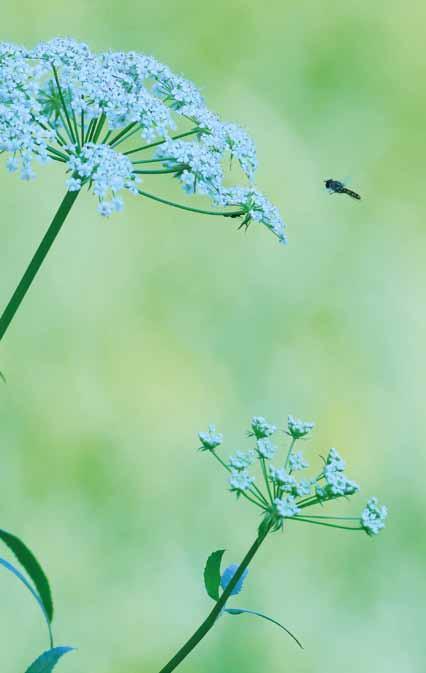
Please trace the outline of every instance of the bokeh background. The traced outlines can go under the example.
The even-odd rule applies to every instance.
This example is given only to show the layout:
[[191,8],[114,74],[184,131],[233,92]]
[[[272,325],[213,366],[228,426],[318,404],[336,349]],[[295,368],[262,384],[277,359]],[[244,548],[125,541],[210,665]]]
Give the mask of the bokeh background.
[[[50,577],[56,603],[56,640],[79,647],[60,664],[62,673],[156,673],[201,621],[211,606],[201,584],[204,562],[211,550],[226,547],[228,562],[238,561],[254,538],[258,513],[229,495],[223,474],[207,455],[196,452],[196,432],[213,420],[225,435],[224,455],[249,446],[245,433],[252,414],[263,414],[283,427],[288,412],[318,422],[312,440],[303,447],[313,464],[332,445],[348,458],[350,476],[362,483],[362,492],[346,509],[358,514],[368,495],[376,493],[391,508],[388,528],[378,539],[311,526],[289,526],[285,534],[272,537],[256,558],[239,604],[271,614],[294,630],[306,645],[303,653],[274,626],[246,617],[223,619],[181,667],[182,672],[258,671],[420,673],[426,669],[424,640],[425,566],[425,379],[426,369],[424,147],[425,90],[424,5],[412,2],[409,9],[397,0],[329,2],[244,0],[134,2],[2,0],[2,39],[30,44],[60,34],[84,40],[95,50],[137,50],[150,53],[199,84],[211,108],[247,127],[256,139],[260,164],[257,184],[278,204],[288,224],[289,246],[283,248],[264,227],[252,225],[247,233],[237,232],[232,221],[193,215],[128,197],[125,212],[106,221],[98,216],[92,196],[80,197],[43,269],[2,344],[0,362],[9,384],[1,386],[1,526],[21,536],[39,556]],[[39,171],[37,180],[28,185],[3,171],[0,182],[2,262],[0,272],[1,304],[7,300],[63,195],[63,175],[57,166]],[[22,671],[47,644],[43,625],[29,596],[5,573],[0,574],[0,653],[2,671]],[[365,198],[360,202],[325,193],[322,179],[348,177]],[[144,184],[166,196],[177,194],[171,180],[154,178]]]

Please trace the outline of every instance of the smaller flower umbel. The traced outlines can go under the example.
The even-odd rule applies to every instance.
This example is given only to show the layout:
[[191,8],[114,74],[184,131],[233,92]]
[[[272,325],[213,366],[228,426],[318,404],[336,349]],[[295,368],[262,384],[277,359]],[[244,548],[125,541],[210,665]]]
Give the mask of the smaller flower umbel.
[[[268,620],[283,629],[301,646],[300,641],[281,623],[259,612],[239,607],[228,607],[228,599],[240,593],[250,565],[264,541],[274,531],[287,530],[289,522],[299,522],[352,531],[364,531],[369,535],[376,535],[383,527],[388,512],[385,506],[380,507],[376,498],[371,498],[360,516],[336,516],[311,513],[312,509],[343,497],[348,498],[359,490],[359,486],[345,475],[345,463],[336,450],[330,449],[319,473],[310,478],[295,479],[294,472],[304,472],[309,466],[300,450],[295,451],[296,442],[308,437],[313,428],[313,423],[302,421],[289,416],[285,433],[291,437],[289,446],[280,451],[277,427],[263,417],[257,416],[252,419],[248,436],[253,445],[246,450],[239,449],[226,461],[217,452],[224,440],[213,425],[205,432],[200,432],[201,450],[210,454],[227,472],[229,488],[238,498],[247,500],[258,509],[262,518],[255,540],[240,563],[229,565],[222,573],[220,568],[224,549],[214,551],[208,558],[204,572],[204,582],[207,593],[214,602],[214,606],[199,627],[160,671],[160,673],[171,673],[190,653],[214,626],[223,614],[235,615],[248,614]],[[254,472],[256,462],[258,466],[257,477]]]
[[[379,507],[377,498],[371,498],[360,516],[347,516],[316,514],[314,508],[343,497],[347,498],[359,492],[359,485],[345,474],[345,462],[334,447],[329,450],[319,473],[309,478],[295,478],[294,473],[304,473],[309,466],[301,450],[295,451],[297,441],[308,438],[315,424],[289,416],[287,427],[284,432],[290,436],[290,443],[282,458],[279,458],[279,450],[272,437],[277,435],[277,428],[263,417],[256,416],[252,419],[249,434],[256,444],[247,451],[239,450],[226,461],[219,456],[215,449],[222,443],[222,435],[203,433],[199,433],[204,445],[229,474],[228,480],[230,491],[249,501],[261,511],[262,519],[259,530],[270,532],[284,529],[290,520],[352,531],[364,531],[371,535],[375,535],[384,527],[387,514],[387,507]],[[260,478],[251,471],[256,461],[259,465]]]

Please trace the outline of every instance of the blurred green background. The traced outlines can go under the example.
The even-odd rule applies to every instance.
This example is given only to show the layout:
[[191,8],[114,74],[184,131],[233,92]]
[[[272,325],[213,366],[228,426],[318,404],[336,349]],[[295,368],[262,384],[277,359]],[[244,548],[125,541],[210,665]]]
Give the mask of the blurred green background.
[[[274,626],[247,617],[223,619],[178,671],[211,673],[245,671],[424,673],[426,666],[423,626],[425,590],[424,385],[426,369],[424,147],[425,86],[424,5],[390,0],[316,3],[303,1],[131,2],[2,0],[2,40],[32,44],[59,34],[86,40],[94,50],[137,50],[150,53],[201,86],[210,108],[248,128],[256,140],[260,164],[257,183],[280,208],[288,224],[289,246],[284,249],[264,227],[253,224],[245,235],[231,221],[193,215],[128,197],[124,213],[107,221],[98,216],[92,196],[80,197],[41,273],[2,344],[0,362],[9,384],[1,386],[1,526],[23,537],[44,563],[54,590],[57,640],[80,648],[61,663],[62,673],[156,673],[206,615],[210,605],[202,586],[202,567],[211,550],[226,547],[228,562],[238,561],[254,539],[258,513],[228,494],[224,476],[207,455],[197,453],[195,433],[213,421],[226,436],[224,455],[248,446],[244,435],[251,415],[260,413],[283,426],[288,412],[317,422],[316,434],[303,448],[311,461],[333,445],[348,459],[350,476],[362,483],[362,492],[347,509],[358,514],[368,495],[376,493],[391,508],[388,527],[379,539],[309,526],[294,526],[270,539],[254,562],[244,595],[234,603],[270,613],[294,630],[306,646],[303,653]],[[0,300],[5,304],[64,193],[63,175],[57,166],[39,170],[37,180],[28,185],[2,171]],[[0,644],[2,671],[22,671],[47,643],[43,625],[29,597],[5,572],[1,576]],[[325,194],[323,178],[346,178],[364,197],[361,202]],[[170,181],[163,181],[157,192],[174,194]],[[144,185],[157,190],[155,177]]]

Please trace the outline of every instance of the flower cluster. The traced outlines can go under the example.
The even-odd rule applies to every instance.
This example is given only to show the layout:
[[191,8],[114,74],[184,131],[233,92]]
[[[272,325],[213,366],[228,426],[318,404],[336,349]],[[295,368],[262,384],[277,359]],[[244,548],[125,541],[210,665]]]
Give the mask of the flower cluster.
[[231,475],[229,479],[229,485],[231,491],[236,493],[238,498],[242,493],[250,490],[251,487],[255,481],[255,477],[249,475],[247,471],[243,470],[232,470]]
[[359,486],[353,481],[347,478],[344,473],[345,463],[334,447],[329,452],[323,471],[323,475],[325,482],[324,486],[317,484],[316,489],[317,496],[320,500],[347,495],[352,495],[359,490]]
[[[299,479],[294,476],[294,472],[304,472],[309,466],[301,451],[294,450],[297,440],[307,437],[315,425],[289,416],[285,433],[291,436],[291,442],[283,457],[281,464],[277,464],[278,447],[272,442],[271,437],[277,430],[276,426],[268,422],[264,417],[256,416],[252,418],[249,434],[255,441],[255,446],[246,451],[239,450],[225,462],[215,451],[216,447],[222,443],[222,435],[217,435],[214,427],[210,426],[208,433],[198,433],[204,449],[208,449],[216,459],[229,473],[229,489],[239,497],[244,497],[262,510],[262,517],[261,529],[268,532],[282,529],[286,521],[290,520],[352,530],[363,530],[370,535],[376,534],[383,528],[387,512],[386,507],[379,507],[377,498],[371,498],[360,516],[332,516],[313,514],[307,510],[337,499],[354,495],[359,490],[359,486],[345,475],[345,462],[335,448],[329,450],[321,471],[313,477]],[[263,481],[263,489],[250,470],[257,459]],[[270,462],[274,457],[275,466]]]
[[386,506],[378,507],[378,501],[376,497],[369,498],[366,508],[363,511],[361,517],[362,525],[367,534],[372,535],[378,534],[380,530],[384,528],[388,511]]
[[285,244],[287,240],[285,233],[285,225],[282,220],[280,213],[277,207],[270,203],[268,199],[261,193],[257,190],[251,187],[247,188],[238,186],[226,189],[222,189],[216,196],[215,201],[218,205],[225,206],[234,206],[242,210],[244,215],[243,225],[247,226],[252,220],[263,223],[270,231],[275,234],[280,242]]
[[273,434],[276,430],[276,426],[270,424],[266,421],[264,417],[258,416],[252,417],[251,426],[251,431],[248,436],[255,436],[259,440],[268,437]]
[[[215,208],[226,208],[225,212],[214,209],[212,213],[241,219],[245,227],[253,220],[264,224],[285,243],[284,224],[277,208],[252,186],[257,164],[255,145],[246,131],[234,123],[224,122],[207,108],[200,92],[193,83],[176,74],[152,57],[134,52],[92,53],[87,45],[70,39],[56,38],[30,49],[7,43],[0,43],[0,153],[6,153],[8,171],[19,171],[22,178],[28,180],[35,176],[33,164],[54,161],[65,164],[71,174],[67,182],[68,190],[79,191],[84,185],[99,198],[99,213],[106,216],[122,208],[122,200],[116,193],[124,189],[136,193],[137,174],[174,174],[188,193],[198,193],[208,197]],[[225,186],[225,169],[233,159],[237,161],[250,186]],[[157,196],[139,190],[139,194],[153,198]]]
[[216,448],[222,443],[223,439],[223,434],[217,433],[214,425],[209,425],[208,432],[199,432],[199,438],[202,444],[201,450],[207,450],[212,451]]
[[[117,196],[120,191],[127,190],[133,193],[137,193],[137,183],[141,180],[132,171],[132,163],[126,156],[116,153],[107,145],[97,145],[93,143],[87,143],[80,150],[75,146],[69,147],[70,156],[67,165],[72,173],[72,177],[68,179],[67,184],[69,191],[79,191],[84,183],[90,180],[93,184],[93,191],[100,199],[98,210],[102,215],[107,216],[124,208],[121,198]],[[111,201],[106,200],[107,195],[111,195]]]
[[179,140],[168,140],[159,147],[155,154],[156,158],[161,159],[164,166],[170,169],[175,169],[184,189],[188,193],[198,193],[206,195],[212,195],[220,193],[223,176],[223,171],[219,155],[215,155],[204,143]]
[[229,463],[230,467],[239,470],[246,469],[255,462],[256,458],[256,453],[253,449],[246,452],[238,451],[234,455],[229,458]]
[[309,434],[314,427],[314,422],[305,422],[290,415],[288,417],[288,428],[287,433],[294,439],[299,439],[304,437]]

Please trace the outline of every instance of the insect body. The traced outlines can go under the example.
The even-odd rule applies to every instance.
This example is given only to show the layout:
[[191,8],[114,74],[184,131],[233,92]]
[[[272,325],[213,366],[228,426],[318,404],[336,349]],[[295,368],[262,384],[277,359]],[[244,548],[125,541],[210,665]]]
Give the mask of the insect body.
[[360,200],[361,196],[354,191],[349,189],[345,186],[343,182],[337,180],[331,179],[324,180],[326,189],[331,193],[339,193],[346,194],[350,196],[355,199]]

